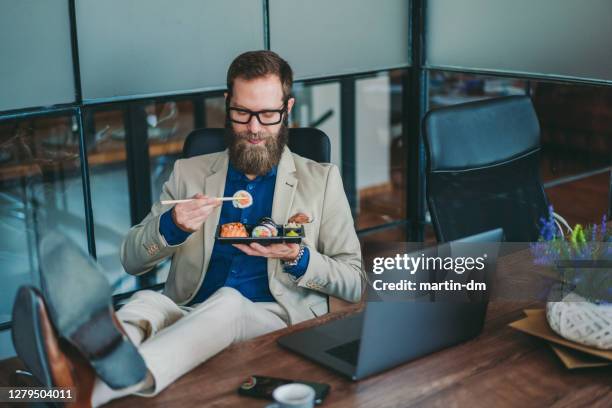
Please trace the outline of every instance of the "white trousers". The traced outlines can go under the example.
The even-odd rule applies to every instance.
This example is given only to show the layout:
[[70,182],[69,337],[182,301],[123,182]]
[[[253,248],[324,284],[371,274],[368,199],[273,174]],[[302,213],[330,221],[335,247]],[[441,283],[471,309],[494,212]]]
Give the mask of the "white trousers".
[[[154,381],[151,388],[131,391],[142,396],[155,396],[177,379],[232,344],[287,327],[288,317],[284,309],[277,302],[252,302],[233,288],[223,287],[205,301],[192,307],[180,306],[163,294],[149,290],[140,291],[134,294],[127,303],[118,310],[116,314],[131,339],[137,346]],[[126,395],[125,392],[113,392],[100,381],[96,381],[94,392],[94,401],[97,393],[109,395],[98,395],[98,403],[104,403],[111,399]]]

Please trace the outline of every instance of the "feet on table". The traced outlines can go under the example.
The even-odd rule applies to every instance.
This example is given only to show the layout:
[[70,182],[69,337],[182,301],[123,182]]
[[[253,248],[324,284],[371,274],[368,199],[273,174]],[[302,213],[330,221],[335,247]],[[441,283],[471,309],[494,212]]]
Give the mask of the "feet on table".
[[68,406],[91,407],[91,397],[96,376],[112,389],[123,389],[142,382],[146,379],[147,369],[141,355],[124,332],[113,311],[110,285],[95,263],[68,238],[52,234],[43,240],[40,247],[41,259],[41,291],[31,286],[24,286],[19,289],[14,303],[12,328],[13,342],[18,355],[39,382],[46,387],[69,387],[75,390],[76,400]]
[[18,292],[13,310],[13,340],[17,354],[36,379],[45,387],[54,387],[71,388],[75,394],[75,401],[66,405],[76,407],[90,407],[95,375],[94,371],[85,359],[76,349],[60,339],[50,320],[45,302],[39,292],[31,286],[23,286]]

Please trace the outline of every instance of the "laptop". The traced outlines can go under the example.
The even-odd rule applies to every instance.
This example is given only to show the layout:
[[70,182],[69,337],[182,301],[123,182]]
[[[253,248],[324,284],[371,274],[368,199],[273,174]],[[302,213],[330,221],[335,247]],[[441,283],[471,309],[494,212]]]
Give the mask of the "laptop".
[[[363,312],[341,319],[281,337],[278,341],[279,345],[310,359],[354,380],[358,380],[406,362],[475,337],[482,331],[487,307],[487,301],[472,302],[418,301],[368,301]],[[456,256],[455,243],[497,243],[503,241],[503,229],[496,229],[450,242],[451,255]],[[436,255],[438,248],[415,252],[411,256]],[[490,256],[489,263],[495,260]]]

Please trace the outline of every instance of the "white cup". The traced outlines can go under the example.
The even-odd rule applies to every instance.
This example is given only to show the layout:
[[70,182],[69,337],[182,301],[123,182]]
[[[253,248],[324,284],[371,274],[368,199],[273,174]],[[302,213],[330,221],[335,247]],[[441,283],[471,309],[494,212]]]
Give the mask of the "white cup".
[[298,383],[292,383],[290,384],[286,384],[278,387],[274,390],[272,395],[276,403],[268,406],[270,408],[313,408],[315,404],[315,391],[311,386]]

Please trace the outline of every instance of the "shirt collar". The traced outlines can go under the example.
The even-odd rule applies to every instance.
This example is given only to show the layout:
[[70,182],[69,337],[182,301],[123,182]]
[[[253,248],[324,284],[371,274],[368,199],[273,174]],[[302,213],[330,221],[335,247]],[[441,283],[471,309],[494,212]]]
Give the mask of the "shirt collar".
[[246,175],[238,170],[229,162],[228,171],[228,176],[230,180],[235,181],[243,180],[248,182],[258,180],[262,178],[267,178],[276,176],[277,172],[277,166],[275,166],[267,173],[265,175],[256,177],[254,180],[249,180]]

